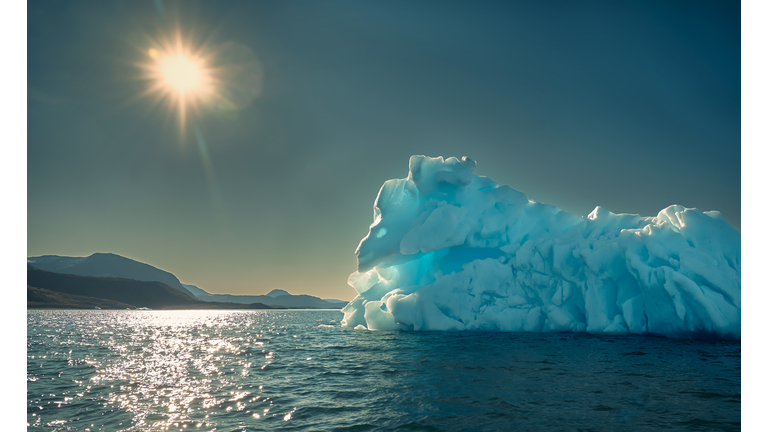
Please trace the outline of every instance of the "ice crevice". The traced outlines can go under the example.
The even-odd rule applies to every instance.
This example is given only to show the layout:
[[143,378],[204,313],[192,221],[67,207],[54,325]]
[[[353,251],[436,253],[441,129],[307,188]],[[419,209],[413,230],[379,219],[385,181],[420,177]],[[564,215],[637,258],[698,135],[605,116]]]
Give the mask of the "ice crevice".
[[451,330],[588,332],[598,334],[654,334],[672,337],[740,339],[741,297],[741,234],[716,211],[705,211],[673,204],[652,217],[615,213],[598,206],[586,218],[528,199],[523,193],[473,173],[477,164],[470,158],[411,156],[408,178],[385,181],[374,203],[374,223],[357,248],[358,269],[347,281],[359,294],[344,309],[343,328],[378,330]]

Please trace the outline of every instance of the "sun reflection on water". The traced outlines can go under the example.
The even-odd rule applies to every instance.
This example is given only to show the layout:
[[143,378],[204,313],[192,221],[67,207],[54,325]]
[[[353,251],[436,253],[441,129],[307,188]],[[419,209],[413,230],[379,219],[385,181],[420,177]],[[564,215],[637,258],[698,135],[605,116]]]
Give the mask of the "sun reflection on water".
[[[254,370],[262,370],[275,361],[275,353],[262,347],[274,335],[278,335],[282,329],[273,324],[262,328],[264,313],[249,311],[193,311],[99,312],[83,311],[78,317],[86,323],[74,327],[44,319],[35,327],[58,329],[34,335],[34,339],[60,349],[52,354],[32,355],[35,343],[31,343],[28,358],[28,387],[40,380],[61,379],[63,365],[77,368],[67,370],[69,387],[74,383],[78,391],[56,392],[29,396],[32,415],[29,427],[61,427],[71,421],[94,416],[86,411],[81,418],[46,420],[35,410],[50,410],[52,404],[58,408],[64,405],[102,398],[103,412],[88,430],[182,430],[190,428],[216,429],[222,415],[230,416],[226,424],[241,425],[274,416],[286,421],[290,420],[292,411],[269,414],[275,403],[263,394],[263,385],[252,376]],[[61,352],[61,348],[76,344],[88,354],[72,359],[72,350]],[[45,373],[31,373],[35,367],[45,369]],[[88,333],[78,337],[77,331]],[[59,372],[50,378],[53,369]]]

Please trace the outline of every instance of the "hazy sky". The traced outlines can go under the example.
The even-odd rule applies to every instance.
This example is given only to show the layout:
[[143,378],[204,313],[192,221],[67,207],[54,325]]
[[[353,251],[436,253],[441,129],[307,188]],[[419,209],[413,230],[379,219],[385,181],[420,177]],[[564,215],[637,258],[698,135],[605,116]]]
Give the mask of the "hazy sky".
[[[329,298],[350,299],[356,294],[345,282],[356,266],[354,251],[372,221],[372,204],[383,181],[407,176],[410,155],[467,156],[479,162],[477,171],[534,199],[586,217],[597,204],[615,212],[652,216],[671,204],[718,211],[737,228],[741,229],[741,111],[740,2],[715,1],[534,1],[506,2],[394,1],[154,2],[101,0],[28,2],[27,31],[27,255],[87,256],[95,252],[112,252],[154,265],[212,293],[261,294],[277,288]],[[228,71],[240,87],[233,89],[237,109],[210,103],[188,113],[184,133],[180,133],[177,111],[165,102],[143,94],[149,86],[140,67],[153,61],[147,52],[179,25],[189,45],[201,48],[223,67],[242,53],[253,53],[248,70],[258,72],[260,96],[248,98],[242,75]]]

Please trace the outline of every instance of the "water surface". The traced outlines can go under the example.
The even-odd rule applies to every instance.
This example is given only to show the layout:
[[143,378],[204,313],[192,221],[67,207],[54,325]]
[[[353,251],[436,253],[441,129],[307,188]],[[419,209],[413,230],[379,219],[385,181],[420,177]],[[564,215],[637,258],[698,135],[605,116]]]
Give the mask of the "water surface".
[[614,337],[564,333],[505,333],[379,332],[343,330],[338,327],[343,314],[335,311],[28,311],[27,410],[28,431],[101,431],[412,430],[416,431],[575,430],[740,430],[740,341],[698,341],[643,337]]

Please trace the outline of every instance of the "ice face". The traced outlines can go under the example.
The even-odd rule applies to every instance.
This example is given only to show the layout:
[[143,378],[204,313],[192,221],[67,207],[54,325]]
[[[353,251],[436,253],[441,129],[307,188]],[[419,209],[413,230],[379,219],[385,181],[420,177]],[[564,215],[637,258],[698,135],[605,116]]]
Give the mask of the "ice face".
[[357,248],[358,268],[347,280],[359,295],[344,308],[343,327],[374,330],[434,330],[565,331],[616,334],[655,334],[674,337],[740,338],[740,280],[741,272],[740,233],[718,213],[672,205],[654,217],[612,213],[599,206],[585,218],[528,199],[523,193],[473,174],[476,163],[470,159],[411,156],[408,178],[385,181],[374,204],[374,223]]

